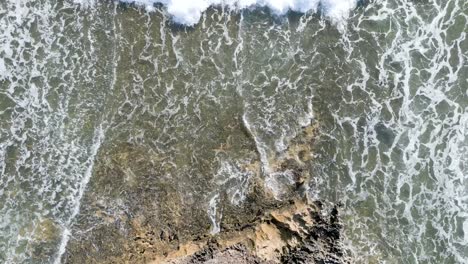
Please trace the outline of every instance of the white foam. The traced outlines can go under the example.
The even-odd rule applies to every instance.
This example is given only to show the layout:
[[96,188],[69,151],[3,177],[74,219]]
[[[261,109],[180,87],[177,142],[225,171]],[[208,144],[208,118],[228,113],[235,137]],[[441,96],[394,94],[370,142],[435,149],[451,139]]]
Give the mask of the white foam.
[[217,206],[219,202],[219,194],[217,193],[210,199],[208,209],[208,215],[212,223],[212,227],[211,234],[216,234],[220,232],[220,221],[217,219],[222,217],[220,212],[218,212],[218,208]]
[[[349,16],[350,11],[357,6],[357,0],[121,0],[121,2],[134,3],[138,5],[144,6],[150,11],[154,9],[154,5],[158,3],[165,5],[168,13],[172,16],[175,22],[191,26],[195,24],[199,21],[202,14],[205,10],[211,6],[224,6],[236,10],[255,7],[269,7],[274,14],[282,15],[289,11],[294,11],[303,13],[310,12],[316,12],[320,8],[324,15],[336,22],[344,19]],[[87,0],[74,0],[79,3],[90,2]]]

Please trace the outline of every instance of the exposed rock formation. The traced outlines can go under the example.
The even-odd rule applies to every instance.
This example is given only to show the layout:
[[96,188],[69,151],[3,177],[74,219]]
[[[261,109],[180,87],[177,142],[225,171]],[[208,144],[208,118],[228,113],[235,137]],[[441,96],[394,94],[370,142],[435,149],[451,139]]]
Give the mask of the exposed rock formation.
[[212,263],[331,263],[349,263],[341,248],[340,235],[341,228],[338,218],[338,208],[334,207],[329,214],[324,211],[320,202],[309,204],[301,200],[292,201],[288,206],[265,213],[254,222],[238,230],[228,230],[218,236],[198,241],[192,241],[179,247],[179,249],[164,256],[159,256],[151,263],[156,264],[162,263],[175,264]]

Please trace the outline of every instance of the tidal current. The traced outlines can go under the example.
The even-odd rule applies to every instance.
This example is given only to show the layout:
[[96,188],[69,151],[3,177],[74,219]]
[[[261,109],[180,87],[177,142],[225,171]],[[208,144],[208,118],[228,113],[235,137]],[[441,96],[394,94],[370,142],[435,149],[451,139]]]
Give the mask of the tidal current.
[[[205,214],[212,233],[220,232],[223,219],[221,203],[243,206],[249,184],[254,177],[249,169],[258,159],[266,187],[280,200],[291,183],[290,172],[275,169],[275,160],[286,153],[291,142],[305,127],[315,124],[319,131],[313,148],[306,154],[311,173],[306,195],[332,203],[342,202],[345,246],[355,263],[468,263],[468,0],[287,1],[187,1],[1,0],[0,5],[0,263],[62,263],[71,240],[76,241],[103,223],[89,216],[87,206],[99,206],[108,218],[117,219],[124,213],[164,215],[164,207],[148,202],[179,200],[184,206],[197,209]],[[125,226],[113,223],[117,232],[125,232]],[[121,175],[114,179],[104,175]]]

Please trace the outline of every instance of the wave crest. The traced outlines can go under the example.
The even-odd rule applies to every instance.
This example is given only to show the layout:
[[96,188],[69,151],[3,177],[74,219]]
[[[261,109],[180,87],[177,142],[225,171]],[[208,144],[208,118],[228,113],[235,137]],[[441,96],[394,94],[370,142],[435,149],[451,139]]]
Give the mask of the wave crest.
[[[284,14],[290,10],[303,13],[321,11],[327,17],[336,22],[345,19],[349,16],[350,11],[356,7],[358,0],[120,0],[121,2],[132,3],[139,5],[144,6],[149,10],[153,10],[155,4],[162,4],[166,6],[168,12],[173,18],[174,22],[190,26],[195,25],[200,19],[202,13],[211,6],[225,6],[232,9],[238,10],[247,8],[262,7],[267,7],[271,9],[273,13],[280,15]],[[78,2],[82,2],[87,0],[74,0]]]

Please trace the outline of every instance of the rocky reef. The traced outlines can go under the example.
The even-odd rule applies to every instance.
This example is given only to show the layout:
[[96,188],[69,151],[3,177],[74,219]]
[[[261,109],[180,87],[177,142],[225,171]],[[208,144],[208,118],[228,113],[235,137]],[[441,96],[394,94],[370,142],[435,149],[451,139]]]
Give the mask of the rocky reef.
[[321,202],[308,203],[303,200],[291,200],[288,204],[280,208],[269,211],[258,217],[255,221],[235,230],[226,230],[218,236],[187,243],[180,246],[177,250],[156,258],[152,263],[182,264],[205,263],[303,263],[349,263],[341,247],[340,235],[341,227],[338,218],[338,207],[336,206],[328,213],[324,212]]
[[[234,263],[348,263],[340,243],[341,227],[338,216],[339,206],[326,206],[308,197],[308,190],[310,181],[313,144],[317,134],[316,124],[305,127],[289,143],[289,147],[284,153],[271,155],[269,173],[290,177],[289,182],[280,186],[280,196],[267,185],[268,177],[264,172],[256,149],[246,128],[240,122],[231,127],[225,141],[212,151],[214,155],[200,156],[196,162],[190,160],[185,164],[177,158],[171,160],[141,145],[124,144],[110,145],[101,151],[93,176],[85,196],[82,208],[73,228],[73,235],[68,245],[63,259],[65,263]],[[213,184],[217,178],[190,177],[190,172],[197,174],[214,175],[219,155],[233,155],[240,153],[244,156],[254,157],[237,168],[249,177],[245,195],[240,204],[233,203],[226,184]],[[206,195],[214,190],[219,192],[217,207],[211,208]],[[218,230],[213,229],[213,220],[217,220]],[[237,136],[235,144],[231,142],[233,135]]]

